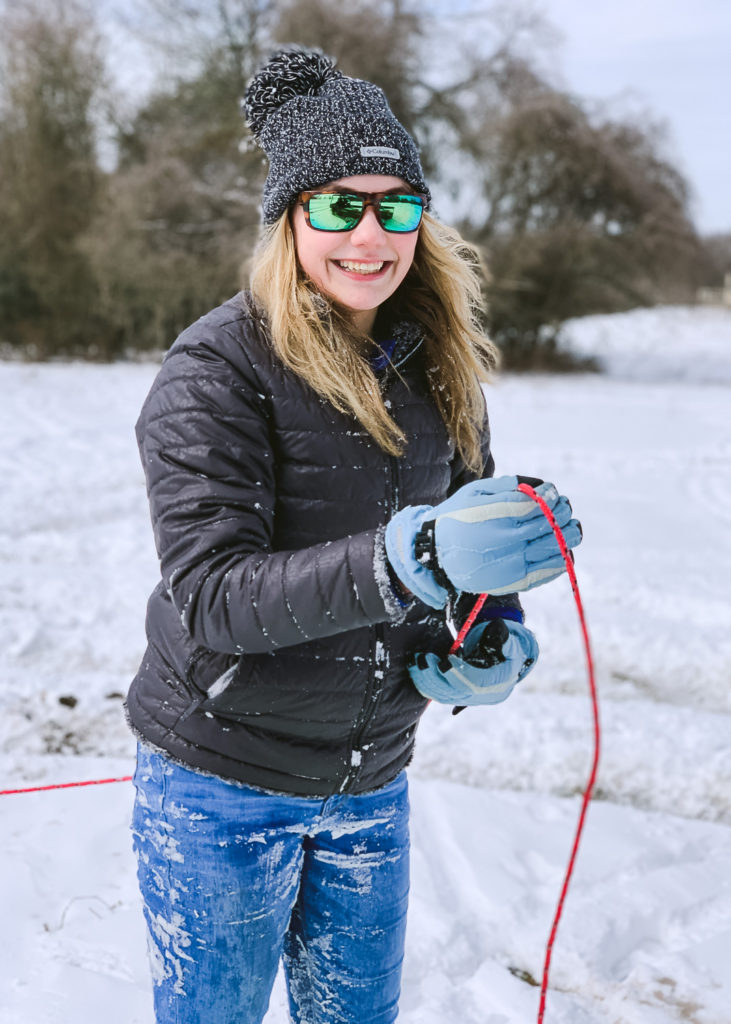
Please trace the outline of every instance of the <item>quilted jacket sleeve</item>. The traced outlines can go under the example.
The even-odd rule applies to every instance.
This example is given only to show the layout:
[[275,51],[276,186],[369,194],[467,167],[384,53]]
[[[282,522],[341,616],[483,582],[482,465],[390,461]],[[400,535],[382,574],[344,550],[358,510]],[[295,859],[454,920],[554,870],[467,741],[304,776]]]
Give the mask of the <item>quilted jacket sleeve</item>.
[[266,401],[258,377],[239,338],[232,335],[224,346],[220,341],[227,328],[218,324],[208,339],[197,324],[184,333],[168,355],[144,406],[136,428],[147,484],[152,520],[164,583],[186,629],[197,643],[212,650],[236,654],[266,652],[392,618],[393,610],[387,607],[374,574],[375,530],[295,551],[272,551],[272,537],[276,503],[272,447]]

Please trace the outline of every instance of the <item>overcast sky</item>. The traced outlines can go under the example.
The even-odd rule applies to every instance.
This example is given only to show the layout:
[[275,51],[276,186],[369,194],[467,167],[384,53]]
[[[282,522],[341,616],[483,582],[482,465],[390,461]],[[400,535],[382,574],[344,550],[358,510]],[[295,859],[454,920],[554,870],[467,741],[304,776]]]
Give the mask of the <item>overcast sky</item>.
[[564,37],[557,55],[567,88],[583,96],[607,98],[631,90],[634,96],[634,109],[643,105],[669,124],[671,155],[694,189],[693,215],[702,232],[731,231],[731,0],[540,0],[536,4]]

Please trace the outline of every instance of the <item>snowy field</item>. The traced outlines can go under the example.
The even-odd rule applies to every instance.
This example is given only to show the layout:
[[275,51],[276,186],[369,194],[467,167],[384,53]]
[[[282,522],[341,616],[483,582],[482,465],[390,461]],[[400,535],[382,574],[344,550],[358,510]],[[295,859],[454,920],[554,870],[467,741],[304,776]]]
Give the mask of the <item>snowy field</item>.
[[[604,360],[606,375],[504,377],[488,391],[498,471],[552,478],[571,498],[586,532],[576,563],[596,658],[604,735],[598,786],[554,954],[545,1024],[731,1024],[731,311],[676,308],[586,319],[570,324],[571,346]],[[133,769],[133,743],[124,726],[121,700],[144,648],[144,602],[158,575],[132,424],[156,370],[152,364],[25,365],[0,363],[0,788],[126,775]],[[505,705],[460,714],[432,706],[424,717],[411,776],[414,851],[411,911],[401,1015],[402,1024],[526,1024],[535,1020],[544,948],[568,855],[591,753],[591,719],[583,656],[569,583],[564,579],[525,598],[529,620],[543,647],[538,667]],[[153,1024],[141,918],[128,829],[133,787],[125,783],[1,798],[0,899],[5,925],[0,974],[1,1024]],[[276,986],[266,1024],[286,1024],[283,990]]]

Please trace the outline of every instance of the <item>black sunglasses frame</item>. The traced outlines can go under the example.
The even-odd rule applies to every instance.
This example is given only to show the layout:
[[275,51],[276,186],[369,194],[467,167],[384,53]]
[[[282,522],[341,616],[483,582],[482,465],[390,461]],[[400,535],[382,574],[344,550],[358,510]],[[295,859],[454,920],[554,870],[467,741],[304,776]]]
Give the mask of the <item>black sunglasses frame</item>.
[[[302,206],[306,222],[311,229],[328,233],[341,233],[354,230],[360,223],[368,208],[373,207],[379,224],[383,230],[391,234],[410,234],[417,230],[421,223],[421,216],[417,225],[408,231],[400,231],[387,227],[381,219],[380,203],[385,200],[407,197],[411,200],[417,200],[414,204],[420,206],[422,216],[428,204],[426,196],[418,193],[398,192],[379,192],[373,193],[361,192],[350,189],[341,191],[337,190],[318,189],[300,193],[297,204]],[[357,221],[352,226],[341,228],[324,228],[313,225],[310,220],[309,203],[312,198],[319,195],[336,195],[346,197],[355,197],[363,201],[363,207]]]

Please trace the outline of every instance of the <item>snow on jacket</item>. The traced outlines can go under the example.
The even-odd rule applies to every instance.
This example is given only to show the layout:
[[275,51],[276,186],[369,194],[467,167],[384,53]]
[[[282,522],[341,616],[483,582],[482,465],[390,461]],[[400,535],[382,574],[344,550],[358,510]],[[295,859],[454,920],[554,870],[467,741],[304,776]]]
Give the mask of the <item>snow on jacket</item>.
[[[382,530],[394,511],[408,504],[437,503],[468,479],[428,392],[421,341],[413,325],[400,325],[394,363],[380,380],[391,414],[408,438],[405,454],[397,459],[384,452],[353,417],[340,413],[279,361],[270,344],[265,325],[245,292],[193,323],[174,343],[144,404],[137,427],[162,578],[149,600],[147,618],[148,647],[127,699],[128,719],[139,737],[194,768],[267,790],[313,796],[372,790],[392,780],[411,759],[416,725],[427,703],[411,684],[406,665],[415,650],[445,651],[450,642],[442,617],[418,601],[404,609],[395,597],[386,572]],[[486,419],[484,432],[485,476],[493,470]]]

